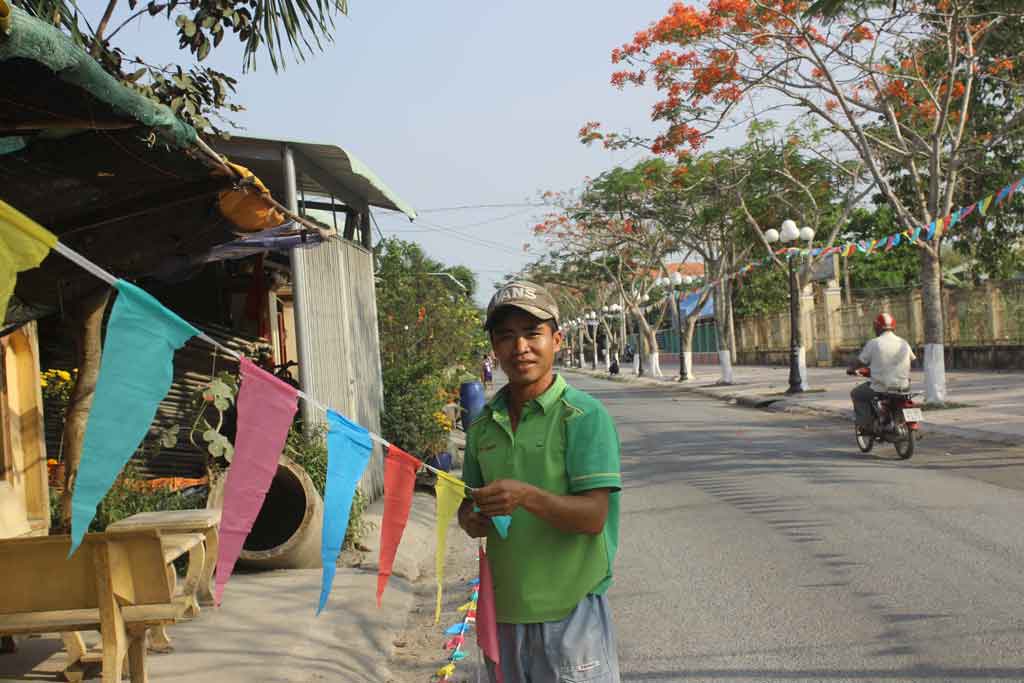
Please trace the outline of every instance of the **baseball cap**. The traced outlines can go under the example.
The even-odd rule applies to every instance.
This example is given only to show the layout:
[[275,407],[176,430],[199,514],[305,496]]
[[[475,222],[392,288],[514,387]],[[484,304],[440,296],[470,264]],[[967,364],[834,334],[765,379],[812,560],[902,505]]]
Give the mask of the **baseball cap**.
[[553,320],[557,327],[559,323],[559,310],[554,298],[546,289],[532,282],[522,280],[511,282],[501,287],[493,296],[487,308],[487,314],[484,328],[488,330],[492,327],[496,313],[499,309],[510,307],[519,309],[543,321]]

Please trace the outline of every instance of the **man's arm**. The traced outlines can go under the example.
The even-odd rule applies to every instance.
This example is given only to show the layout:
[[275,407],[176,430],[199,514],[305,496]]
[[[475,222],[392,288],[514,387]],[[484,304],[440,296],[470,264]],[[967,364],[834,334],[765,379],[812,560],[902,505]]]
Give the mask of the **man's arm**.
[[[521,507],[554,527],[564,532],[596,535],[602,532],[607,516],[610,489],[602,488],[583,491],[577,494],[557,495],[523,482],[512,480],[498,480],[476,491],[473,497],[489,525],[489,517],[509,514]],[[468,502],[471,511],[472,502],[464,501],[463,506]]]

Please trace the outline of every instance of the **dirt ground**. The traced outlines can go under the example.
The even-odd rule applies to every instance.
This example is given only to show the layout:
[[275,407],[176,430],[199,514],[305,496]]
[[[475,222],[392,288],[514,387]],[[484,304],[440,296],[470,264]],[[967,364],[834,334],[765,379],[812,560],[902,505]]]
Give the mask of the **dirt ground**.
[[[395,654],[387,663],[393,675],[387,683],[426,683],[435,679],[435,672],[447,663],[447,652],[442,648],[449,637],[443,631],[460,620],[463,615],[456,610],[469,599],[472,589],[468,583],[478,575],[477,544],[466,536],[455,524],[449,530],[441,619],[439,624],[434,625],[434,612],[436,597],[436,582],[432,571],[417,583],[415,605],[407,628],[395,637]],[[452,683],[474,683],[488,679],[479,665],[481,658],[475,639],[475,631],[469,630],[465,651],[468,656],[457,664]]]

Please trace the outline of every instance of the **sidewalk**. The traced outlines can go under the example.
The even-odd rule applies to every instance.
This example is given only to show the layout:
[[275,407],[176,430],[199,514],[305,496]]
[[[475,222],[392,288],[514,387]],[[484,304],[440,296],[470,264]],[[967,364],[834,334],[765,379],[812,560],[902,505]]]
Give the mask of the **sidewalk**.
[[[167,628],[175,650],[168,654],[150,654],[147,658],[150,683],[185,681],[192,683],[246,683],[253,681],[308,683],[315,681],[389,681],[387,662],[393,651],[394,635],[405,627],[415,598],[412,583],[420,578],[434,552],[434,500],[432,495],[417,491],[381,609],[376,606],[377,562],[380,521],[383,511],[383,499],[373,504],[364,515],[377,525],[363,541],[371,550],[357,555],[346,551],[338,568],[328,606],[320,617],[315,617],[321,570],[289,570],[255,573],[235,573],[229,581],[221,608],[205,607],[197,618]],[[20,640],[18,653],[0,656],[0,682],[50,680],[63,668],[64,656],[61,640],[55,636]],[[98,640],[98,633],[87,633],[86,640],[91,644]],[[351,566],[361,556],[361,566]]]
[[[820,413],[853,420],[853,412],[848,393],[860,380],[847,376],[843,368],[808,368],[809,393],[786,397],[789,372],[788,367],[750,366],[734,366],[734,384],[718,386],[719,367],[711,365],[694,365],[696,379],[685,383],[677,382],[678,365],[663,366],[664,378],[635,377],[629,367],[623,368],[622,380],[637,383],[669,385],[685,392],[702,394],[748,406],[786,412]],[[947,378],[949,408],[925,410],[925,433],[966,437],[1009,445],[1024,444],[1024,373],[988,371],[948,371]],[[914,370],[911,379],[915,391],[923,387],[923,373]],[[608,378],[606,372],[575,368],[568,371]]]

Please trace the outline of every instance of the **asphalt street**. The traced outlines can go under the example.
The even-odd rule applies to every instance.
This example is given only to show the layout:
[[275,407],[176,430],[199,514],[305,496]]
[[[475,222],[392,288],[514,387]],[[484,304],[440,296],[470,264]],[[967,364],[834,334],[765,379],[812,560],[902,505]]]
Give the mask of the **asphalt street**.
[[897,461],[892,446],[882,444],[870,456],[858,453],[850,426],[831,419],[765,412],[653,387],[634,386],[571,375],[571,382],[602,400],[617,422],[622,440],[624,484],[620,547],[611,599],[618,632],[623,681],[1024,681],[1024,461],[1021,450],[944,438],[924,439],[912,461]]

